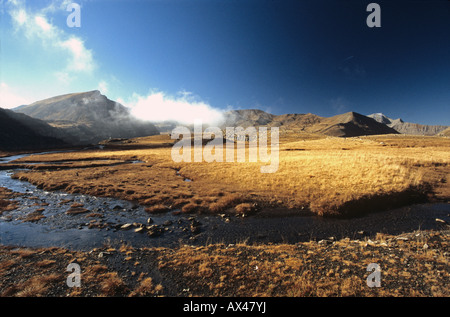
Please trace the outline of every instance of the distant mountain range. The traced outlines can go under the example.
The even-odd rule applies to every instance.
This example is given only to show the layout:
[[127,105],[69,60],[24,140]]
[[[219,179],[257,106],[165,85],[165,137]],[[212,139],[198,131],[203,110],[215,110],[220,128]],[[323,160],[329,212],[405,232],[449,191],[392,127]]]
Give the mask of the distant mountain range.
[[244,127],[253,126],[259,126],[278,127],[288,129],[299,129],[305,132],[323,134],[331,136],[346,137],[365,135],[399,133],[393,129],[366,116],[354,112],[350,112],[331,117],[321,117],[311,113],[305,114],[295,114],[273,115],[260,110],[252,109],[250,110],[235,110],[225,113],[225,120],[222,126],[240,126]]
[[[283,129],[295,129],[310,133],[315,133],[339,137],[348,137],[365,135],[384,134],[402,134],[425,135],[440,135],[445,136],[449,134],[443,130],[450,128],[448,126],[426,125],[405,122],[400,119],[394,120],[380,113],[372,114],[367,116],[354,112],[350,112],[330,117],[322,117],[311,113],[303,114],[292,114],[274,115],[258,109],[248,109],[244,110],[232,110],[224,113],[224,120],[218,125],[222,128],[236,126],[248,127],[255,126],[279,127]],[[168,133],[179,124],[167,121],[165,122],[154,123],[162,133]]]
[[[179,124],[173,121],[159,122],[146,122],[137,119],[130,114],[129,108],[109,99],[98,91],[93,91],[63,95],[39,101],[10,110],[0,109],[0,150],[23,150],[52,148],[73,145],[81,145],[96,144],[101,141],[109,139],[140,137],[169,132]],[[258,109],[225,111],[220,127],[237,126],[247,127],[254,126],[280,127],[280,129],[293,129],[306,132],[338,137],[351,137],[364,135],[387,134],[406,134],[450,136],[450,126],[441,126],[425,125],[405,122],[400,119],[392,119],[380,113],[371,114],[367,116],[354,112],[350,112],[330,117],[322,117],[311,113],[274,115]]]
[[414,123],[406,122],[399,118],[394,120],[388,117],[381,113],[375,113],[367,116],[394,129],[398,132],[403,134],[420,135],[432,136],[433,135],[438,135],[445,130],[449,128],[448,126],[436,125],[426,125]]

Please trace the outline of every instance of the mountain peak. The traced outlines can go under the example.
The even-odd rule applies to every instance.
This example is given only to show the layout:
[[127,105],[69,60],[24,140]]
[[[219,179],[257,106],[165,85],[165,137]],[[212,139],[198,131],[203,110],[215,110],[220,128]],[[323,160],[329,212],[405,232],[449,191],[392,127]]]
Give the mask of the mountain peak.
[[153,124],[141,122],[135,118],[131,116],[129,109],[119,103],[109,99],[98,90],[92,90],[92,91],[68,94],[42,100],[15,110],[29,116],[46,121],[54,126],[63,127],[68,130],[80,140],[80,143],[94,143],[110,137],[134,137],[150,135],[159,133]]

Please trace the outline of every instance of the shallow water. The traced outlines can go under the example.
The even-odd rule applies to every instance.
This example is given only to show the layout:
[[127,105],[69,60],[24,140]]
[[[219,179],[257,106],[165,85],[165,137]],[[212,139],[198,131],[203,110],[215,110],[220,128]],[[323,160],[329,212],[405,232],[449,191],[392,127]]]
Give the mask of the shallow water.
[[[374,235],[378,232],[397,234],[422,229],[437,229],[443,225],[435,221],[437,217],[450,223],[450,203],[419,204],[388,211],[373,213],[360,218],[346,219],[332,219],[319,217],[303,212],[280,210],[262,211],[250,217],[190,215],[175,215],[171,212],[152,216],[146,213],[143,206],[113,198],[105,198],[79,194],[70,194],[62,192],[46,192],[29,183],[10,178],[13,171],[0,171],[0,186],[24,194],[17,198],[19,206],[16,210],[5,212],[0,216],[0,243],[4,245],[12,245],[34,247],[58,246],[73,249],[86,250],[105,245],[118,246],[125,243],[138,247],[166,246],[171,247],[183,244],[204,245],[208,243],[237,243],[241,242],[254,243],[260,242],[267,243],[292,243],[314,239],[318,240],[330,237],[340,238],[349,237],[353,239]],[[123,224],[130,223],[147,224],[148,217],[152,218],[153,224],[162,228],[163,234],[152,238],[145,233],[136,233],[133,229],[125,231],[120,229]],[[103,217],[86,217],[88,213],[69,215],[65,213],[73,203],[80,203],[92,213],[101,214]],[[22,221],[23,217],[41,207],[45,210],[41,213],[46,217],[34,223]],[[193,216],[200,224],[200,233],[193,234],[189,229]],[[107,225],[104,229],[88,228],[91,221],[100,222]],[[19,155],[1,159],[2,164],[28,155]]]

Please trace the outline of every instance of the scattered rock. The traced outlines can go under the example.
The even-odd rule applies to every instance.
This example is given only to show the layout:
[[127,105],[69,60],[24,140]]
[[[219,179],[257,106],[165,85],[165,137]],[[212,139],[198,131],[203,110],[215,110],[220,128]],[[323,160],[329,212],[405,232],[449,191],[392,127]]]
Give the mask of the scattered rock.
[[168,220],[164,222],[163,225],[164,226],[169,226],[173,224],[174,223],[170,220]]
[[446,221],[439,218],[436,218],[435,221],[438,222],[445,224],[447,224],[447,222]]
[[152,226],[147,226],[148,233],[147,231],[148,236],[153,237],[155,237],[161,235],[163,232],[163,230],[159,227],[156,225],[150,225]]

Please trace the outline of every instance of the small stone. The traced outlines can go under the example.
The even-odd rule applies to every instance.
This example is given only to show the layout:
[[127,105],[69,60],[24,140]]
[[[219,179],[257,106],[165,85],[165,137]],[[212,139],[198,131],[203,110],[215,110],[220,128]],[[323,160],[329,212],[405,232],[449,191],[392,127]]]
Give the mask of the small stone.
[[423,246],[424,251],[425,250],[429,248],[428,244],[425,243]]
[[139,227],[135,229],[134,232],[139,233],[139,232],[143,232],[144,231],[144,227]]
[[152,218],[149,217],[147,220],[148,225],[149,224],[152,224],[154,222]]
[[128,223],[123,225],[120,227],[120,229],[125,230],[127,230],[131,228],[132,226],[132,224]]
[[191,225],[190,227],[190,231],[194,234],[198,234],[200,232],[200,228],[199,226]]
[[435,221],[438,222],[446,224],[446,221],[443,220],[439,218],[436,218]]

